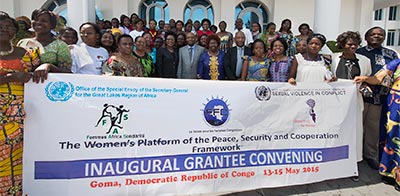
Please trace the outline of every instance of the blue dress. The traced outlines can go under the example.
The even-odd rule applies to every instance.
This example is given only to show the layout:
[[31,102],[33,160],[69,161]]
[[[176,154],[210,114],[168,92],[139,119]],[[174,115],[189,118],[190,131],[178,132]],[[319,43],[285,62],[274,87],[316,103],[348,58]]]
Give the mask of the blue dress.
[[217,80],[221,80],[225,79],[224,64],[224,52],[220,51],[219,52],[217,56],[210,56],[208,52],[204,52],[200,55],[198,63],[197,76],[198,79]]
[[400,59],[396,59],[387,64],[383,69],[389,70],[393,72],[393,77],[394,81],[389,94],[387,98],[388,107],[386,127],[386,137],[385,144],[379,169],[380,174],[384,176],[392,178],[396,181],[397,185],[400,185],[400,113],[400,68],[397,67],[400,66]]

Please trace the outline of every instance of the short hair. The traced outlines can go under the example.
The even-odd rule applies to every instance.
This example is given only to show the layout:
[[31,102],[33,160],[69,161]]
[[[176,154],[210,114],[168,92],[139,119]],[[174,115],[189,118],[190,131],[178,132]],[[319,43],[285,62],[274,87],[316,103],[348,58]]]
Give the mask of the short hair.
[[18,31],[19,26],[16,20],[8,15],[6,12],[0,11],[0,20],[10,20],[13,25],[14,26],[16,31]]
[[204,23],[207,22],[208,22],[208,23],[211,27],[211,21],[209,19],[205,18],[201,21],[201,25],[202,27]]
[[218,27],[214,25],[211,25],[210,30],[213,28],[217,29],[215,30],[218,31]]
[[216,34],[212,34],[208,36],[207,37],[207,42],[206,40],[207,49],[211,40],[215,40],[217,43],[219,47],[221,43],[220,37],[219,39],[219,36],[215,35]]
[[267,24],[266,29],[267,31],[273,24],[276,28],[276,24],[273,22],[271,22]]
[[322,46],[324,46],[326,42],[326,37],[324,35],[317,33],[315,33],[311,35],[307,38],[307,43],[306,41],[307,45],[311,40],[311,39],[316,38],[320,40],[322,44]]
[[164,33],[164,40],[167,40],[167,37],[171,35],[175,38],[175,42],[176,41],[176,37],[177,37],[175,32],[171,31],[168,31]]
[[56,27],[57,23],[57,16],[52,12],[47,9],[36,9],[32,12],[31,16],[31,20],[37,20],[37,18],[41,15],[45,14],[49,15],[51,27],[51,29],[54,29]]
[[299,25],[298,30],[300,33],[300,30],[303,26],[308,27],[306,28],[310,30],[310,26],[306,23],[303,23]]
[[120,36],[119,35],[117,42],[118,45],[122,39],[123,38],[130,38],[132,41],[133,43],[133,38],[128,34],[124,34]]
[[149,22],[150,25],[150,22],[154,21],[157,27],[157,21],[154,19],[150,19]]
[[95,24],[91,22],[85,22],[87,23],[83,23],[79,28],[79,31],[81,31],[82,27],[85,25],[89,25],[93,27],[95,29],[96,33],[96,34],[100,35],[101,33],[101,32],[98,26]]
[[186,33],[182,32],[180,32],[176,34],[176,40],[179,36],[183,36],[185,41],[186,41]]
[[138,18],[138,20],[137,18],[134,22],[134,25],[139,24],[137,23],[142,22],[143,25],[145,25],[145,23],[143,19]]
[[77,39],[78,38],[78,34],[76,30],[74,28],[70,27],[66,27],[65,29],[61,29],[59,33],[59,37],[63,36],[67,31],[71,31],[74,35]]
[[368,39],[367,38],[370,33],[372,33],[372,31],[376,29],[381,29],[379,30],[383,31],[384,37],[386,37],[386,33],[385,29],[381,28],[383,27],[376,26],[374,27],[373,27],[368,30],[367,31],[364,36],[364,39]]
[[336,44],[338,49],[343,49],[343,48],[347,41],[351,39],[357,43],[357,45],[360,45],[362,40],[360,34],[357,32],[350,31],[346,31],[339,35],[336,40],[337,43]]
[[274,43],[278,41],[281,42],[284,48],[283,54],[284,53],[286,52],[288,48],[288,43],[287,45],[286,41],[281,38],[276,38],[278,39],[274,39],[271,43],[271,48],[273,48]]
[[184,26],[184,22],[180,20],[177,20],[175,23],[175,27],[176,25],[176,24],[181,23],[183,28]]
[[264,48],[264,53],[268,52],[267,51],[266,45],[263,40],[259,39],[256,39],[256,41],[255,39],[251,45],[251,49],[252,53],[253,53],[255,45],[255,44],[259,42],[260,44],[261,42]]
[[253,24],[257,24],[257,25],[259,28],[259,33],[263,32],[262,31],[262,28],[260,24],[261,23],[255,22],[251,23]]

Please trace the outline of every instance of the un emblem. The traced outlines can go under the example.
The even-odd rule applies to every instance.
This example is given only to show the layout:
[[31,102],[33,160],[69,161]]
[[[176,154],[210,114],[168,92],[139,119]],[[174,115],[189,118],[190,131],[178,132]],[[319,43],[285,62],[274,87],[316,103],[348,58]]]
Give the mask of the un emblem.
[[268,101],[271,97],[271,91],[269,87],[261,86],[257,86],[255,89],[255,94],[257,99],[261,101]]
[[47,85],[45,89],[46,95],[50,101],[51,101],[58,102],[56,101],[64,102],[69,100],[72,96],[74,91],[74,87],[72,83],[68,82],[68,83],[61,81],[57,81],[59,82],[51,82],[48,84]]
[[230,106],[222,99],[216,98],[212,98],[210,101],[209,99],[207,104],[203,104],[205,105],[203,112],[204,118],[207,123],[212,126],[220,126],[226,123],[229,117],[230,111],[231,110],[227,107]]

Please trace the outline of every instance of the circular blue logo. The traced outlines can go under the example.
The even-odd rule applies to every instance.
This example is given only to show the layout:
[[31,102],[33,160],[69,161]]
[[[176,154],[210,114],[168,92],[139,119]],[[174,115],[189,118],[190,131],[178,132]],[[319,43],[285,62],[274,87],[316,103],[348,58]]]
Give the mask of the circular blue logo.
[[47,85],[45,91],[46,91],[46,95],[50,101],[59,101],[64,102],[68,100],[72,97],[74,91],[74,87],[72,83],[67,83],[62,81],[58,81],[56,82],[51,82],[48,84]]
[[224,124],[228,120],[230,111],[227,104],[224,100],[216,98],[211,100],[206,104],[205,105],[203,112],[204,117],[207,123],[211,125],[212,126],[220,126]]

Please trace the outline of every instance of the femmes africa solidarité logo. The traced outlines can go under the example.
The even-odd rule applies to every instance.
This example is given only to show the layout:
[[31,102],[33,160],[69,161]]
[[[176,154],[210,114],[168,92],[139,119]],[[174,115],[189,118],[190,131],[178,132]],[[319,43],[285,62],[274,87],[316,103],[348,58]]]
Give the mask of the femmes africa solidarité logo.
[[128,114],[126,114],[130,111],[125,109],[124,108],[123,104],[118,107],[106,103],[106,104],[103,105],[104,107],[102,114],[95,127],[97,127],[101,123],[102,127],[103,126],[109,125],[109,130],[105,133],[108,134],[112,131],[112,134],[118,134],[118,130],[123,128],[121,125],[122,121],[128,120]]

